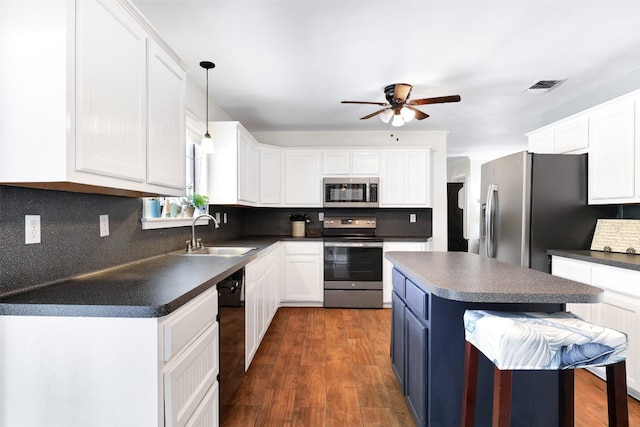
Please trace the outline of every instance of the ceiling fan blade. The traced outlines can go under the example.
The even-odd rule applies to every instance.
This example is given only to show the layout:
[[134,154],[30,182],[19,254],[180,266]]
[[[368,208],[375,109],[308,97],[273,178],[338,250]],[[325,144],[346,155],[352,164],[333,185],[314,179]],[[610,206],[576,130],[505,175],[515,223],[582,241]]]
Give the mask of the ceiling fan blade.
[[428,117],[429,117],[429,115],[409,105],[406,105],[405,103],[405,107],[413,111],[415,114],[414,118],[418,120],[422,120]]
[[362,104],[373,105],[388,106],[389,104],[385,102],[376,102],[356,101],[341,101],[341,103],[346,104]]
[[360,118],[360,120],[368,119],[377,115],[387,110],[389,108],[384,108],[375,112]]
[[462,98],[458,95],[451,95],[453,96],[448,96],[428,98],[419,99],[408,101],[407,104],[412,105],[416,105],[435,104],[440,103],[459,102]]

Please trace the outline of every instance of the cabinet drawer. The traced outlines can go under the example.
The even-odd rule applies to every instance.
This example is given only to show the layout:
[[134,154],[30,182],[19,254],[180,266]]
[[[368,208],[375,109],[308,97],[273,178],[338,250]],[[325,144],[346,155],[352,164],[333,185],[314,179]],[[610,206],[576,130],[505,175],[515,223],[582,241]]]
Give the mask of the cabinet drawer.
[[405,296],[405,278],[398,270],[394,269],[392,271],[392,279],[393,289],[400,297],[404,298]]
[[218,307],[218,290],[214,287],[206,291],[195,299],[168,316],[163,326],[164,352],[164,362],[168,361],[182,350],[190,342],[197,337],[208,324],[214,322],[216,318]]
[[320,255],[322,248],[322,242],[285,242],[285,255]]
[[419,316],[421,319],[428,320],[428,294],[426,293],[411,281],[407,279],[405,282],[405,297],[407,304],[417,316]]
[[207,393],[200,405],[189,420],[186,427],[217,426],[219,426],[219,385],[217,381]]
[[640,272],[609,266],[594,266],[592,270],[592,285],[605,289],[605,291],[612,291],[640,299]]
[[218,323],[214,323],[183,353],[168,365],[164,373],[164,391],[166,427],[183,427],[194,413],[207,392],[215,383],[218,372],[219,336]]
[[567,279],[576,281],[587,284],[591,284],[591,266],[580,261],[576,261],[556,256],[552,256],[552,273],[553,275]]

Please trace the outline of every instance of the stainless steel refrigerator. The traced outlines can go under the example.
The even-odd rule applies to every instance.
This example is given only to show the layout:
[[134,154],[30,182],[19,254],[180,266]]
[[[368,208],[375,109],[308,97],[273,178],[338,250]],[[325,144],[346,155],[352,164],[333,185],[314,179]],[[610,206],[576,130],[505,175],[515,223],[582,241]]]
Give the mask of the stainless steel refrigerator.
[[503,157],[484,164],[481,168],[481,196],[486,198],[481,202],[480,235],[480,254],[513,264],[525,266],[544,272],[550,272],[550,264],[546,249],[589,249],[597,218],[615,218],[616,208],[612,206],[587,206],[587,155],[549,154],[535,154],[524,151]]

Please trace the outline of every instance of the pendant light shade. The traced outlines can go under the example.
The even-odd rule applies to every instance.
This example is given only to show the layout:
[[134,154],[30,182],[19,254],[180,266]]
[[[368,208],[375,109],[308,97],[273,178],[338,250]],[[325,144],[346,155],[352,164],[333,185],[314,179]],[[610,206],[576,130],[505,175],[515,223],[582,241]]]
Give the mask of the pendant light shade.
[[200,61],[200,66],[206,70],[206,132],[203,137],[201,141],[201,148],[202,152],[208,154],[215,153],[215,148],[210,134],[208,129],[209,115],[208,111],[209,101],[209,84],[208,75],[209,69],[215,68],[215,64],[209,61]]

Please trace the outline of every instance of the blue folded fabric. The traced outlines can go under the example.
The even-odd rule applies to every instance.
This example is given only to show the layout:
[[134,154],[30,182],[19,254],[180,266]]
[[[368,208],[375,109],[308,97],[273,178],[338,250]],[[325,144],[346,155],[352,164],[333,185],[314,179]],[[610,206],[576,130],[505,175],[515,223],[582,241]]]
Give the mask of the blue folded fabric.
[[524,312],[501,312],[481,310],[467,310],[464,315],[465,338],[475,346],[500,369],[521,370],[547,370],[568,369],[611,364],[625,359],[628,346],[627,336],[621,332],[585,321],[569,312],[544,313]]

